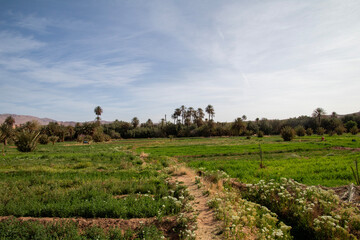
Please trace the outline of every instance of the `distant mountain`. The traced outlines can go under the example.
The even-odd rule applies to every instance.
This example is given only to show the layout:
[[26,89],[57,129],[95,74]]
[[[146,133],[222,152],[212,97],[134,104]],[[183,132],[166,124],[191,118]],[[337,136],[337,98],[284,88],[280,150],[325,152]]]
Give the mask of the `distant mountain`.
[[64,122],[60,121],[57,121],[53,119],[47,118],[40,118],[32,116],[26,115],[7,114],[0,114],[0,124],[2,124],[5,120],[7,117],[11,116],[15,119],[15,123],[16,125],[20,125],[33,120],[38,121],[40,125],[47,125],[51,122],[57,122],[62,125],[67,126],[75,126],[76,122],[72,121],[68,121]]

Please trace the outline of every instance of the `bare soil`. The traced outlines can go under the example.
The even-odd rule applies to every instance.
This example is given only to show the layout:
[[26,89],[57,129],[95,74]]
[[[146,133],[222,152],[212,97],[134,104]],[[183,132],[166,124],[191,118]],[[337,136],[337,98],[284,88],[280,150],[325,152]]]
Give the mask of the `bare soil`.
[[333,149],[338,150],[349,150],[356,151],[360,151],[360,148],[356,148],[344,147],[333,147]]
[[197,230],[195,231],[196,239],[203,240],[220,239],[219,232],[220,226],[220,222],[216,220],[215,216],[215,212],[207,206],[207,201],[211,200],[208,195],[204,195],[203,193],[205,189],[203,187],[199,188],[195,181],[196,173],[192,170],[188,168],[183,167],[172,177],[171,182],[180,182],[187,187],[188,192],[195,198],[191,203],[194,210],[198,214],[197,219]]

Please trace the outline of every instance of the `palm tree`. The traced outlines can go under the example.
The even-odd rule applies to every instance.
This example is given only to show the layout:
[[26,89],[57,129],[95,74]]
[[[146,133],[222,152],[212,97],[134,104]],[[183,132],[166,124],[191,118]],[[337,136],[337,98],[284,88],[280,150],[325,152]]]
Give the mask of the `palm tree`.
[[94,111],[96,115],[97,115],[96,120],[99,122],[101,118],[100,117],[103,112],[103,110],[100,106],[96,106],[98,107],[95,107]]
[[338,116],[339,115],[335,112],[332,112],[331,117],[332,118],[337,118]]
[[174,112],[175,118],[176,116],[176,122],[178,119],[178,117],[180,117],[182,112],[180,108],[176,108]]
[[149,127],[153,127],[153,123],[151,119],[148,119],[146,123],[146,126]]
[[244,123],[242,119],[243,118],[237,118],[232,125],[231,128],[235,133],[235,135],[240,135],[246,128]]
[[136,117],[134,117],[131,122],[131,123],[135,129],[136,128],[137,128],[139,124],[139,119]]
[[174,123],[175,125],[177,118],[177,116],[174,112],[171,116],[172,119],[174,119]]
[[209,104],[206,108],[205,110],[209,115],[209,120],[212,120],[215,114],[213,106]]
[[190,122],[192,122],[192,118],[193,116],[195,111],[193,107],[189,107],[187,111],[187,117],[191,118],[190,119]]
[[199,128],[201,126],[203,125],[203,119],[205,115],[202,108],[198,108],[195,112],[194,110],[194,120]]
[[9,116],[10,117],[7,117],[3,124],[0,126],[1,132],[1,139],[5,147],[7,144],[8,139],[10,139],[14,137],[15,133],[13,127],[15,121],[13,117]]
[[183,125],[184,123],[184,121],[186,117],[186,108],[183,104],[180,108],[181,112],[182,122]]
[[318,124],[320,125],[321,123],[321,119],[322,115],[326,114],[325,110],[323,108],[317,107],[319,108],[316,108],[313,112],[312,116],[318,120]]
[[197,111],[197,115],[196,113],[197,117],[198,118],[203,119],[205,115],[203,109],[202,108],[198,108]]

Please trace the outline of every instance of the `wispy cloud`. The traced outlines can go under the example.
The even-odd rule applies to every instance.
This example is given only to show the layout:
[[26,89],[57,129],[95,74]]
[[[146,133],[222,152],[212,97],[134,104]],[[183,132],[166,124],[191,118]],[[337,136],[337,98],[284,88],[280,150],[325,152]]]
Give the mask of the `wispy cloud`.
[[[62,114],[83,115],[84,120],[93,118],[92,107],[98,105],[110,110],[103,116],[109,119],[130,119],[135,115],[145,120],[150,117],[156,121],[182,104],[195,107],[204,107],[208,104],[214,104],[217,120],[228,121],[245,114],[251,119],[258,117],[281,118],[311,113],[314,108],[320,106],[335,112],[348,112],[357,111],[360,86],[359,77],[360,35],[360,4],[357,0],[340,1],[288,1],[278,0],[269,2],[247,1],[211,1],[206,4],[200,1],[183,2],[158,0],[147,3],[132,2],[122,3],[103,3],[81,1],[76,4],[62,3],[49,14],[46,8],[53,4],[42,4],[38,9],[17,7],[1,21],[7,23],[0,26],[0,61],[1,85],[11,92],[26,86],[13,96],[1,94],[0,98],[3,109],[17,109],[22,111],[25,105],[32,109],[41,109],[50,113],[55,109],[75,109],[71,113],[61,110]],[[4,81],[9,78],[14,83],[11,87]],[[5,95],[11,100],[4,104]]]
[[12,32],[6,31],[0,31],[0,54],[13,53],[23,53],[21,52],[37,49],[45,45],[45,44],[40,41],[35,40],[33,37],[25,37],[20,34]]

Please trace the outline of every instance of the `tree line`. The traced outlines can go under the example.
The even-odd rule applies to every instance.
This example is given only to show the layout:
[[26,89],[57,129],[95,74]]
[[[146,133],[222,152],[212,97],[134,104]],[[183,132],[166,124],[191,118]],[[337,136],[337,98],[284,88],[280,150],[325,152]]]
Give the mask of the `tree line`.
[[[18,143],[21,135],[24,140],[27,133],[30,136],[28,140],[36,137],[36,141],[43,144],[76,140],[80,142],[86,142],[93,141],[97,142],[108,141],[112,139],[131,138],[190,137],[231,136],[245,136],[249,138],[254,135],[261,137],[264,135],[278,135],[283,133],[286,129],[290,135],[298,134],[299,136],[315,134],[336,134],[340,135],[346,132],[357,134],[360,123],[360,115],[358,114],[339,116],[334,112],[328,116],[322,108],[318,108],[313,111],[312,116],[303,116],[281,120],[274,119],[270,120],[265,118],[248,121],[246,115],[237,118],[232,122],[214,122],[215,111],[213,105],[208,105],[205,109],[182,106],[175,109],[171,117],[174,121],[168,121],[163,119],[158,123],[154,123],[150,118],[142,124],[136,116],[130,122],[115,120],[113,123],[101,124],[101,115],[104,111],[99,105],[93,110],[96,116],[95,121],[82,123],[78,123],[74,126],[64,126],[52,121],[47,125],[41,127],[37,121],[28,122],[14,129],[15,121],[10,115],[0,127],[0,140],[5,147],[9,142]],[[32,146],[26,146],[28,149]]]

